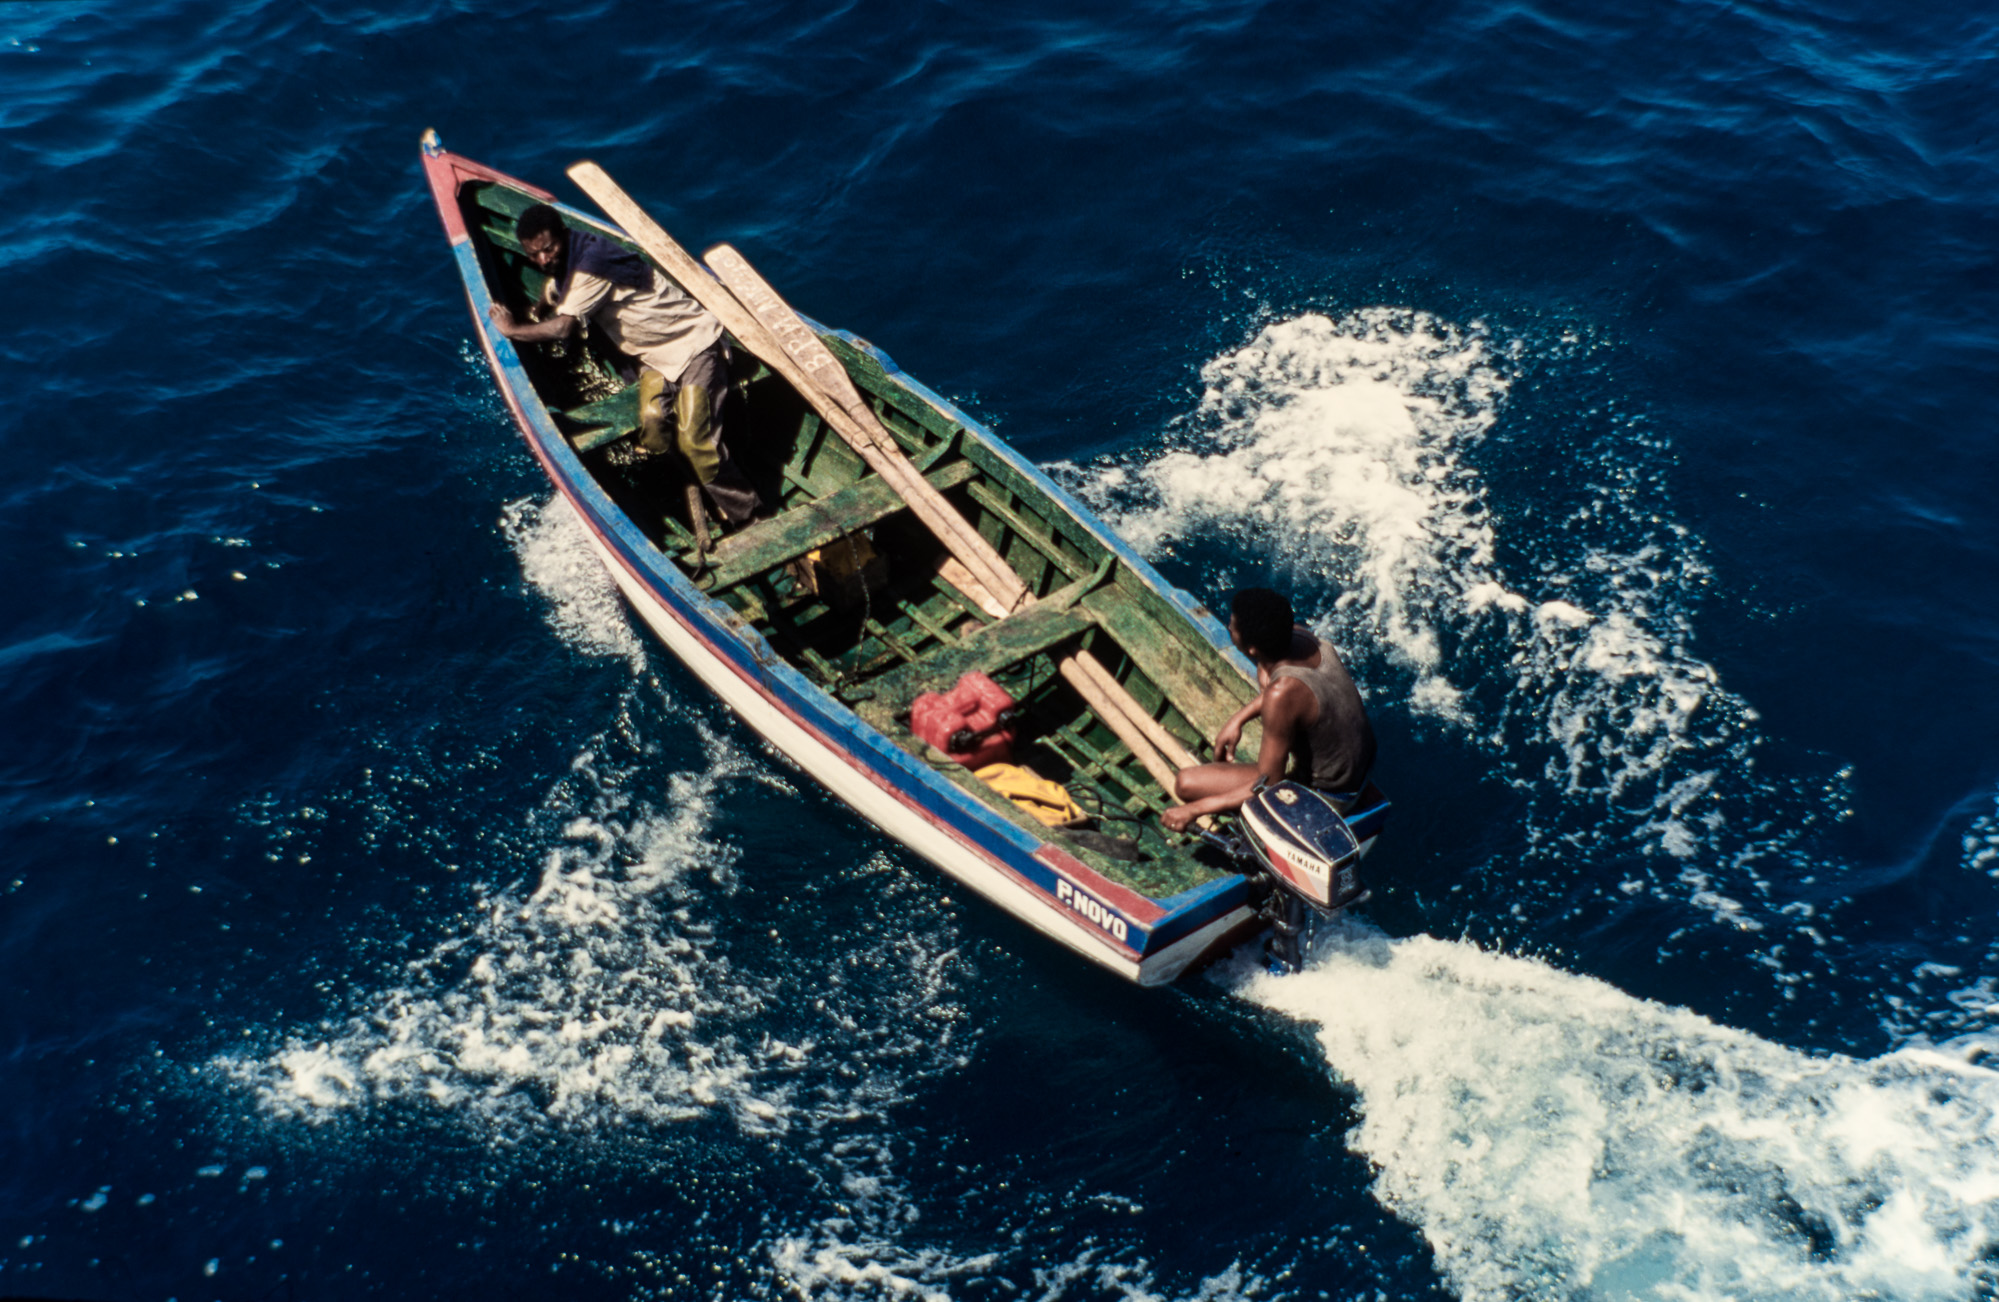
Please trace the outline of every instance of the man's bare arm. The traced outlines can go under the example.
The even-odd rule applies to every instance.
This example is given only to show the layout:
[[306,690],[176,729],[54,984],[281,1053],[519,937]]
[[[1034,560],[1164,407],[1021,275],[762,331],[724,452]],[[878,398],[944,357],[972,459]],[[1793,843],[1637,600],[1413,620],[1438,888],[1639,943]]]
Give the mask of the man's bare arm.
[[1240,740],[1242,731],[1251,720],[1257,718],[1263,710],[1265,693],[1260,690],[1257,695],[1229,719],[1217,733],[1213,743],[1215,758],[1219,761],[1229,762],[1235,760],[1235,750]]
[[495,303],[488,312],[498,332],[514,342],[540,342],[564,339],[573,333],[578,323],[575,317],[559,314],[539,323],[520,323],[504,305]]
[[[1297,745],[1300,732],[1306,725],[1308,712],[1316,707],[1316,699],[1311,689],[1295,678],[1276,678],[1264,693],[1263,732],[1257,765],[1258,775],[1267,782],[1274,783],[1283,780],[1290,755]],[[1244,791],[1243,800],[1247,799],[1250,792]]]
[[1180,831],[1200,816],[1239,809],[1251,796],[1259,779],[1273,783],[1282,780],[1298,729],[1304,724],[1306,709],[1316,704],[1310,688],[1292,678],[1275,679],[1259,698],[1262,704],[1263,737],[1255,770],[1247,773],[1238,787],[1169,809],[1162,814],[1162,821],[1170,830]]

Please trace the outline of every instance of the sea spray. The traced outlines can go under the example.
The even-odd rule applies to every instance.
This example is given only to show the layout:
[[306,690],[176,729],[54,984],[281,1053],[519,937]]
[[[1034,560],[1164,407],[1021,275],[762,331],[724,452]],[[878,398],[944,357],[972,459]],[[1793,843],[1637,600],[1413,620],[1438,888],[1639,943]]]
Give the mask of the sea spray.
[[1807,1055],[1539,962],[1429,937],[1392,940],[1362,922],[1330,928],[1302,973],[1245,977],[1246,998],[1312,1027],[1330,1072],[1356,1090],[1361,1119],[1348,1141],[1376,1166],[1376,1197],[1425,1233],[1440,1271],[1468,1302],[1518,1298],[1657,1299],[1684,1302],[1971,1298],[1999,1283],[1989,1258],[1999,1249],[1999,1079],[1974,1047],[1905,1049],[1871,1060]]
[[706,765],[672,776],[661,803],[633,799],[623,773],[586,750],[559,785],[556,803],[575,805],[528,886],[493,891],[453,936],[409,963],[400,981],[374,991],[348,1019],[290,1035],[261,1055],[227,1057],[218,1065],[251,1085],[269,1112],[317,1121],[370,1101],[417,1100],[503,1128],[533,1113],[575,1129],[642,1118],[670,1122],[722,1108],[748,1130],[783,1126],[786,1075],[810,1047],[747,1032],[765,998],[758,984],[733,973],[703,912],[732,856],[706,837],[718,787],[748,772],[747,760],[729,744],[708,733]]
[[[666,776],[658,795],[640,793],[638,775],[652,766],[632,748],[634,692],[658,689],[633,682],[612,729],[579,748],[531,821],[542,828],[540,860],[512,885],[492,888],[450,934],[361,1001],[345,1019],[290,1033],[261,1053],[224,1056],[216,1066],[252,1088],[268,1112],[320,1122],[369,1103],[419,1099],[467,1123],[498,1131],[552,1122],[571,1131],[642,1119],[673,1122],[721,1110],[750,1132],[783,1128],[788,1076],[810,1046],[750,1031],[771,985],[733,972],[707,911],[734,889],[733,851],[710,836],[721,789],[738,780],[764,780],[762,769],[736,743],[694,721],[697,764]],[[645,649],[573,510],[560,497],[508,503],[500,523],[556,635],[584,655],[623,659],[639,673]]]
[[546,601],[545,614],[552,629],[570,646],[590,656],[623,658],[637,674],[645,668],[645,648],[626,606],[589,540],[585,524],[566,499],[521,498],[505,505],[501,517],[501,531],[517,554],[525,580]]
[[[1710,579],[1695,536],[1659,513],[1659,490],[1622,426],[1575,434],[1572,483],[1540,482],[1535,491],[1572,503],[1527,537],[1505,522],[1548,518],[1549,504],[1498,497],[1487,476],[1508,394],[1527,365],[1549,363],[1481,322],[1462,327],[1418,311],[1372,308],[1337,317],[1313,313],[1264,325],[1246,344],[1207,363],[1199,407],[1168,430],[1164,445],[1090,466],[1051,467],[1134,543],[1156,557],[1199,548],[1203,584],[1226,591],[1243,561],[1288,575],[1298,613],[1341,645],[1372,708],[1402,709],[1490,754],[1497,774],[1525,797],[1521,857],[1572,873],[1577,853],[1618,860],[1624,896],[1639,890],[1693,904],[1721,924],[1753,933],[1771,924],[1764,862],[1797,837],[1814,805],[1755,779],[1756,714],[1695,651],[1691,611]],[[1533,560],[1531,574],[1509,574],[1501,554]],[[1531,910],[1538,904],[1515,885],[1509,905]],[[1545,901],[1549,907],[1575,907],[1566,887]],[[1797,817],[1771,820],[1775,803],[1790,803]],[[1624,897],[1595,888],[1606,907]]]
[[1413,699],[1433,713],[1457,718],[1459,690],[1447,677],[1438,630],[1450,616],[1495,607],[1525,609],[1524,599],[1502,588],[1492,564],[1493,532],[1478,476],[1464,454],[1492,424],[1507,386],[1480,333],[1461,331],[1426,316],[1375,312],[1340,321],[1313,314],[1268,326],[1240,350],[1209,362],[1200,408],[1173,447],[1138,465],[1114,465],[1080,487],[1137,547],[1155,553],[1207,531],[1220,531],[1268,549],[1305,584],[1340,583],[1342,608],[1365,609],[1368,634],[1418,676]]

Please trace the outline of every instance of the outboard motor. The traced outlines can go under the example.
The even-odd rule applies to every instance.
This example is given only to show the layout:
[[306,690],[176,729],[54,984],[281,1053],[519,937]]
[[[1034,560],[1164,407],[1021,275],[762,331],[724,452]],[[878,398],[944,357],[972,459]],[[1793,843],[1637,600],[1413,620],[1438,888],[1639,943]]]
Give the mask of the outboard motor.
[[1294,971],[1302,964],[1302,938],[1312,912],[1329,917],[1342,909],[1362,902],[1369,896],[1358,875],[1361,845],[1339,810],[1325,794],[1291,781],[1260,785],[1240,811],[1233,841],[1220,837],[1210,838],[1237,857],[1251,860],[1268,874],[1275,887],[1264,902],[1263,911],[1273,930],[1272,957]]
[[1245,840],[1257,860],[1286,888],[1316,910],[1328,915],[1356,901],[1365,894],[1356,871],[1361,852],[1357,838],[1334,803],[1323,793],[1290,781],[1263,786],[1241,807],[1240,816]]

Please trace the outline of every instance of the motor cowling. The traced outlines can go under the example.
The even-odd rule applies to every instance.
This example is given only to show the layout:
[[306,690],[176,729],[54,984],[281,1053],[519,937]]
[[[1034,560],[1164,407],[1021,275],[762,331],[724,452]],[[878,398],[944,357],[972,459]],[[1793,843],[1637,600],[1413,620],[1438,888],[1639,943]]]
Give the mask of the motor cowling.
[[1010,763],[1015,736],[1014,721],[1018,712],[1015,700],[986,674],[968,671],[948,692],[923,694],[914,701],[909,715],[912,733],[968,768],[977,769],[996,763]]
[[1364,891],[1357,868],[1361,852],[1357,838],[1334,803],[1324,793],[1288,780],[1260,788],[1240,809],[1240,831],[1254,856],[1280,885],[1319,911],[1330,913],[1356,900]]

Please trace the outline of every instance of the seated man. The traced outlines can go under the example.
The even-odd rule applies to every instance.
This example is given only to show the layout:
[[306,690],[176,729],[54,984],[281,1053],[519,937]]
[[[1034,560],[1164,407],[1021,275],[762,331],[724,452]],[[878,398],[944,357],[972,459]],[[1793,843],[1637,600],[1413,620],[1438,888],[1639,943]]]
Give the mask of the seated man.
[[[1176,796],[1184,803],[1164,812],[1161,819],[1170,830],[1183,831],[1196,817],[1238,809],[1251,797],[1260,778],[1274,783],[1285,777],[1287,762],[1296,757],[1299,781],[1329,794],[1345,810],[1357,800],[1375,759],[1376,743],[1357,690],[1333,646],[1295,624],[1290,601],[1268,588],[1249,588],[1235,594],[1228,628],[1235,646],[1256,663],[1260,693],[1225,723],[1213,743],[1217,761],[1180,770],[1176,778]],[[1260,715],[1264,732],[1256,764],[1236,762],[1233,756],[1245,724]]]
[[530,260],[551,277],[552,316],[538,323],[519,323],[505,306],[495,303],[490,314],[501,335],[520,343],[568,338],[588,318],[612,345],[640,360],[640,447],[649,454],[668,449],[665,429],[668,404],[673,404],[678,448],[720,514],[735,525],[748,521],[762,508],[758,495],[727,452],[719,433],[729,391],[727,346],[719,322],[686,293],[659,274],[640,256],[590,232],[568,230],[554,207],[536,203],[517,218],[516,236]]

